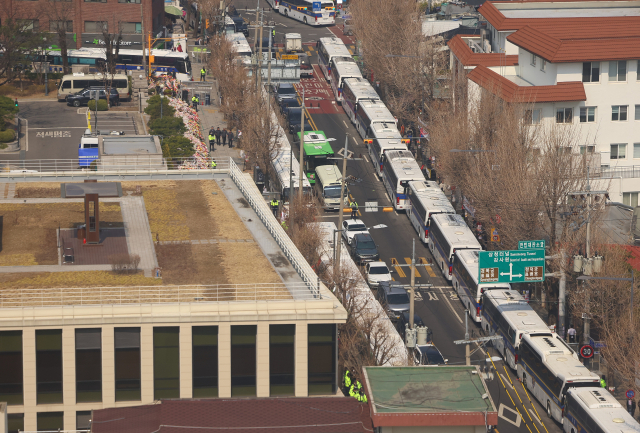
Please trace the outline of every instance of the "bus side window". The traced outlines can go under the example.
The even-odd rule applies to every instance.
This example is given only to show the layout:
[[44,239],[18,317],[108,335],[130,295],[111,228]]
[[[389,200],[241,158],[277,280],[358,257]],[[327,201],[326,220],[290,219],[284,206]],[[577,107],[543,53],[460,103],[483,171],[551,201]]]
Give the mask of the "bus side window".
[[63,82],[62,80],[61,87],[63,89],[71,89],[71,80],[64,80]]

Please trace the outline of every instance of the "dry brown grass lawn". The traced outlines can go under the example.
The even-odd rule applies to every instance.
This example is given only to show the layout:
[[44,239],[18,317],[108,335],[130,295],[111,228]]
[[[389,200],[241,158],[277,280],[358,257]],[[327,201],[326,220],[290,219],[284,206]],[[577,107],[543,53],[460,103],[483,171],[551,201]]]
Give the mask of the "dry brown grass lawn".
[[16,184],[15,193],[15,198],[61,198],[61,183],[57,182],[22,182]]
[[[0,266],[8,266],[47,265],[58,264],[56,231],[57,227],[66,228],[72,228],[76,225],[84,223],[84,212],[83,203],[24,203],[0,203],[0,215],[2,230],[2,247],[0,253]],[[116,203],[102,203],[100,207],[101,222],[104,226],[110,223],[121,224],[122,220],[120,205]]]
[[87,287],[130,286],[140,286],[161,285],[163,280],[152,278],[147,278],[141,273],[130,275],[121,275],[106,271],[85,271],[79,272],[7,273],[0,273],[0,287],[3,287],[0,293],[5,294],[10,294],[12,289],[60,288]]

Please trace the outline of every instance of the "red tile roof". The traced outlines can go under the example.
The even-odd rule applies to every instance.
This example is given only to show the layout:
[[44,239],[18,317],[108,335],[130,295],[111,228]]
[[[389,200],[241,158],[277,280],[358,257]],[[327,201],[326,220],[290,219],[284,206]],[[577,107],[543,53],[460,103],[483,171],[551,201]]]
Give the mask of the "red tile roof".
[[514,66],[518,64],[518,55],[506,55],[498,53],[474,53],[469,47],[462,37],[461,35],[457,35],[448,42],[448,46],[460,62],[465,66],[480,66],[480,65],[488,67],[495,66]]
[[177,400],[163,400],[158,404],[134,407],[102,409],[93,411],[91,432],[96,433],[195,433],[213,433],[225,429],[232,429],[234,433],[251,433],[284,431],[288,433],[370,433],[373,428],[368,406],[359,403],[353,398],[329,397],[325,398],[279,398],[245,399]]
[[545,102],[586,101],[586,97],[583,82],[563,82],[556,85],[538,86],[520,86],[483,66],[478,66],[468,74],[468,78],[492,93],[497,95],[502,99],[508,102],[520,102],[524,103]]

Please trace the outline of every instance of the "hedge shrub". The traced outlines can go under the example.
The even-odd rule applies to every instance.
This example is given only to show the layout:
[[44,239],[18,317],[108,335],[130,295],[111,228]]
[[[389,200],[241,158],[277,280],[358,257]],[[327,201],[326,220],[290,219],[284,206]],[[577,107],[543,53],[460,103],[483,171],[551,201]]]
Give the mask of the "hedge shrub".
[[0,142],[3,143],[11,142],[15,140],[15,131],[12,129],[8,129],[4,131],[0,131]]
[[[108,106],[107,101],[103,99],[99,99],[98,102],[98,111],[106,111],[108,110]],[[88,103],[89,110],[94,111],[95,111],[95,100],[90,100]]]

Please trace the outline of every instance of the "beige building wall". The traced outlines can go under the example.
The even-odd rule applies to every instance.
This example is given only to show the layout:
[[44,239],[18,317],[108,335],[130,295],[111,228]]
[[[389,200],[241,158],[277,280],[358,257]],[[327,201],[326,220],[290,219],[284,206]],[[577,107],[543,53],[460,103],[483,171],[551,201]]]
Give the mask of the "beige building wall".
[[270,354],[269,349],[269,323],[265,322],[261,322],[257,325],[256,348],[256,391],[257,397],[270,397],[269,354]]
[[218,363],[219,367],[218,378],[218,388],[219,398],[231,398],[231,392],[231,328],[229,323],[220,323],[218,329]]
[[296,322],[295,349],[295,397],[303,397],[308,396],[308,337],[307,322]]

